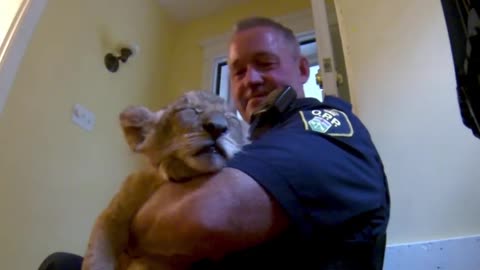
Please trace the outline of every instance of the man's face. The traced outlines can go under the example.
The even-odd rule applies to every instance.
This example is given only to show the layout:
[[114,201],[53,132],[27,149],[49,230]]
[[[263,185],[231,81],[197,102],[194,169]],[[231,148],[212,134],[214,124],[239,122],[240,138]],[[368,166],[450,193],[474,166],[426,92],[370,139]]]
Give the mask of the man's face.
[[309,68],[307,60],[303,57],[295,56],[294,51],[282,34],[272,28],[266,27],[255,27],[235,34],[230,44],[229,51],[229,62],[232,96],[236,106],[245,120],[249,121],[252,114],[255,110],[259,109],[266,96],[274,89],[288,85],[292,86],[297,92],[298,96],[303,97],[303,84],[307,81],[309,74]]

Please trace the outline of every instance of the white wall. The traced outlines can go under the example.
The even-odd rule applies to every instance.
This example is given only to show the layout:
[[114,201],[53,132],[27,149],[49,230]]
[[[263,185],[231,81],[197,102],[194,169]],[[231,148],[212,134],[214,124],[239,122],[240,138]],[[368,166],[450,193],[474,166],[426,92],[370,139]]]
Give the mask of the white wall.
[[480,234],[480,143],[462,123],[457,101],[453,66],[441,4],[439,0],[337,0],[342,36],[344,42],[355,109],[368,127],[383,159],[389,179],[392,201],[392,215],[389,230],[389,244],[420,241]]

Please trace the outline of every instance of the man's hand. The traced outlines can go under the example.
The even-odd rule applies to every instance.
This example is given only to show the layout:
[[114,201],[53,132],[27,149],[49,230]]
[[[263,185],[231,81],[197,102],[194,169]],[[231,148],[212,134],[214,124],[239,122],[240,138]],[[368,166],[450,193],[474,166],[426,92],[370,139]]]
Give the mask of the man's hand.
[[146,254],[156,254],[162,256],[188,258],[193,262],[205,258],[216,260],[222,258],[225,254],[254,246],[274,237],[284,230],[288,225],[287,216],[280,207],[259,184],[246,174],[236,169],[226,168],[217,174],[209,177],[198,178],[186,183],[168,183],[161,186],[140,210],[133,221],[133,233],[140,250]]

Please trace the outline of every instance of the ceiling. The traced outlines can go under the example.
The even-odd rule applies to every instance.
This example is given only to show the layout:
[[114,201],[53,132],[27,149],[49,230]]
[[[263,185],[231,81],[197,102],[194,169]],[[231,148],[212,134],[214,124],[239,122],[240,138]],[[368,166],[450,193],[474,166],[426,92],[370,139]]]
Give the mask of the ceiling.
[[186,22],[203,17],[215,14],[215,13],[238,4],[249,2],[251,0],[157,0],[161,7],[174,18],[180,22]]

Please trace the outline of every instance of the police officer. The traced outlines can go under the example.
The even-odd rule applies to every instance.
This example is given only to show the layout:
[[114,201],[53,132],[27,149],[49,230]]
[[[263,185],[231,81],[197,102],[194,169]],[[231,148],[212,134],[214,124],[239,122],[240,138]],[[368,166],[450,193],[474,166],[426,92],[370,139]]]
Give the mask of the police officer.
[[[231,77],[231,91],[236,106],[245,120],[258,120],[253,128],[254,140],[229,162],[227,167],[215,175],[181,184],[168,183],[153,196],[136,216],[134,223],[135,235],[159,246],[150,248],[160,254],[171,255],[175,258],[188,258],[194,261],[193,269],[272,269],[283,266],[292,269],[382,269],[390,205],[388,187],[381,160],[366,128],[354,114],[349,104],[335,97],[326,96],[323,102],[310,98],[304,98],[303,85],[309,77],[309,64],[301,55],[298,43],[291,30],[276,22],[266,18],[254,17],[242,20],[237,24],[229,46],[229,65]],[[274,115],[257,113],[268,110],[265,101],[277,90],[293,91],[298,98],[292,100],[288,98]]]

